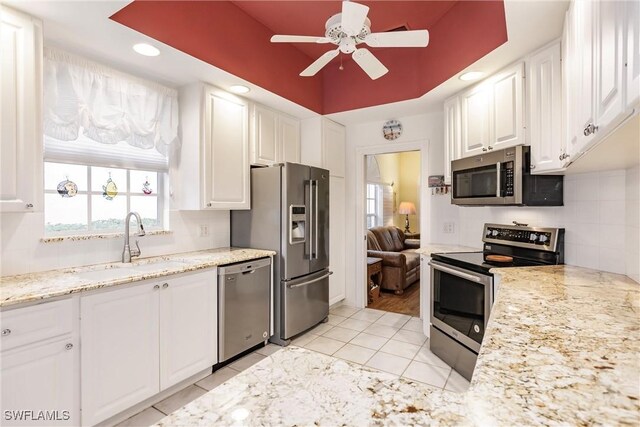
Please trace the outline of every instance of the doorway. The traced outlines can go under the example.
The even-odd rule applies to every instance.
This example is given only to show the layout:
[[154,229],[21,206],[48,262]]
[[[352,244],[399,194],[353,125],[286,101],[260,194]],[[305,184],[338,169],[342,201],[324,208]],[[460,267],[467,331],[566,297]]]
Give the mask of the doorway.
[[367,290],[366,307],[391,312],[410,315],[416,317],[420,316],[421,299],[420,294],[420,255],[416,251],[420,246],[421,232],[420,228],[421,208],[421,150],[409,150],[387,153],[365,154],[364,224],[366,228]]

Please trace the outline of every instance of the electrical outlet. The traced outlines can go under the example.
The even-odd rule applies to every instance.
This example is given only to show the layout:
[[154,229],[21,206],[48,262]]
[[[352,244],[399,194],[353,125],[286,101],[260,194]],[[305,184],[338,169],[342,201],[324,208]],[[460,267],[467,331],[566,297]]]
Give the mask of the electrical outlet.
[[199,233],[200,237],[205,237],[209,236],[209,232],[208,225],[205,224],[201,224],[199,227]]
[[454,234],[455,232],[455,223],[453,222],[445,222],[443,225],[443,232],[446,234]]

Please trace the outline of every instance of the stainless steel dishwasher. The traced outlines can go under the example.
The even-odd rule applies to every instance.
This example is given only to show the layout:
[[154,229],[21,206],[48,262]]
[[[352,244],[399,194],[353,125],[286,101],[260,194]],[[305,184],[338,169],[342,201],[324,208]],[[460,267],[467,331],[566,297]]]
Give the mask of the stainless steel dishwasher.
[[270,265],[272,261],[268,258],[264,258],[217,268],[218,269],[218,361],[223,362],[260,343],[268,340],[270,327],[271,270]]

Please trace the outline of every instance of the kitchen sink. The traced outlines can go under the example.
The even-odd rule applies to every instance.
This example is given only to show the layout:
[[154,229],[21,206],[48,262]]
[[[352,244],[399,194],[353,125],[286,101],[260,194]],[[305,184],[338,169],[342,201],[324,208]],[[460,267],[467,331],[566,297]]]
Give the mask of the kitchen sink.
[[173,270],[180,269],[185,266],[186,263],[174,261],[160,261],[162,262],[144,263],[138,264],[122,263],[114,264],[107,268],[99,270],[95,270],[73,273],[77,277],[87,280],[104,280],[115,279],[153,272],[160,272],[168,270]]

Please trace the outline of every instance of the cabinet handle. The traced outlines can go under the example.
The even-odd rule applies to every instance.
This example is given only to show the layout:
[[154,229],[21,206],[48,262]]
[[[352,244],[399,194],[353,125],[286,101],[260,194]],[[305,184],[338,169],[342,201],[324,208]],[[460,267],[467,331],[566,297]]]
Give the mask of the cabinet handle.
[[73,348],[73,344],[72,343],[68,343],[65,345],[65,349],[67,350],[71,350]]
[[27,209],[29,209],[33,208],[33,204],[31,203],[27,203],[26,206]]
[[488,150],[493,150],[493,147],[492,146],[488,146]]
[[559,156],[559,160],[561,160],[561,161],[566,159],[570,157],[570,155],[565,153],[563,153]]
[[153,286],[153,289],[156,290],[160,289],[160,285],[157,284]]
[[208,207],[212,207],[212,203],[211,202],[207,203],[206,207],[207,206]]
[[531,164],[530,166],[530,170],[531,168],[532,170],[536,168],[536,165]]
[[584,133],[584,136],[588,136],[597,132],[598,128],[598,126],[596,126],[591,123],[590,124],[586,126],[583,133]]
[[168,283],[164,283],[162,286],[162,288],[166,289],[166,287],[167,289],[169,285]]
[[3,329],[1,333],[2,336],[6,336],[10,335],[12,331],[11,330],[7,328],[8,329]]
[[484,152],[488,151],[488,149],[484,147],[482,149],[483,153]]

